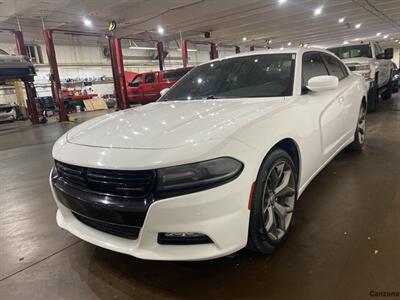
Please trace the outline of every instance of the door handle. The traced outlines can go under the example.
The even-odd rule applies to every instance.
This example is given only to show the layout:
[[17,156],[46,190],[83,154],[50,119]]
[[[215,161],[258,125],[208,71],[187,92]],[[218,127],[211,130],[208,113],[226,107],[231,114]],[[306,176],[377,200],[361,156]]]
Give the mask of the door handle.
[[343,97],[340,97],[338,100],[339,103],[343,103],[344,99]]

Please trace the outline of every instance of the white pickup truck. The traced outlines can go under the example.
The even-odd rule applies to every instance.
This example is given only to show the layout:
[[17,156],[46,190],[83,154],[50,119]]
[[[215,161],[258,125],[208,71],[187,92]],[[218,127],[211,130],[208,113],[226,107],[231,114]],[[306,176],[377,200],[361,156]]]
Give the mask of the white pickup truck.
[[376,111],[380,94],[383,100],[390,99],[392,94],[392,85],[393,65],[391,60],[393,57],[393,48],[388,48],[384,50],[381,47],[378,42],[371,42],[367,43],[360,43],[326,49],[332,52],[337,56],[348,66],[350,70],[363,76],[366,82],[368,90],[368,111]]

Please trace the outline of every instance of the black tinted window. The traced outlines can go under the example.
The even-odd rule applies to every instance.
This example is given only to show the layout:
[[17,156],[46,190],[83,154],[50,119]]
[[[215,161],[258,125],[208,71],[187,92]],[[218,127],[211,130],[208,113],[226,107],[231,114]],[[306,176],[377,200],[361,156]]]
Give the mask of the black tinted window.
[[369,45],[355,45],[351,46],[347,46],[334,48],[327,49],[332,52],[341,59],[353,58],[362,57],[367,57],[371,58],[372,57],[371,48]]
[[8,55],[8,53],[1,49],[0,50],[0,54],[3,55]]
[[167,80],[172,79],[179,79],[185,75],[189,70],[190,69],[186,69],[184,70],[166,71],[165,70],[163,78]]
[[145,83],[154,83],[155,81],[155,73],[152,73],[145,75]]
[[177,83],[166,95],[161,98],[161,101],[172,100],[182,100],[216,98],[267,97],[287,96],[292,95],[295,54],[271,54],[267,55],[258,55],[232,58],[205,64],[195,68]]
[[321,56],[319,52],[312,52],[304,54],[303,59],[303,69],[302,73],[303,79],[303,86],[309,85],[308,84],[308,82],[312,77],[324,75],[329,75],[329,74]]
[[343,70],[341,66],[341,62],[339,61],[334,57],[330,55],[324,53],[322,54],[325,59],[327,68],[328,68],[329,75],[336,76],[340,80],[346,77],[346,75],[343,71]]

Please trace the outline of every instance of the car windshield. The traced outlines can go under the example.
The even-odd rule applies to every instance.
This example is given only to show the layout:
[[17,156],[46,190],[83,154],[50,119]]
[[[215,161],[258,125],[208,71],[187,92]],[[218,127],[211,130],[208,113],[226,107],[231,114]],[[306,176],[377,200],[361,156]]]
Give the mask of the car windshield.
[[255,55],[225,59],[201,65],[195,68],[174,85],[169,92],[160,98],[160,101],[190,100],[207,99],[230,98],[263,97],[270,97],[287,96],[292,95],[293,85],[293,79],[295,60],[295,54],[271,54]]
[[0,55],[8,55],[8,53],[1,49],[0,50]]
[[368,45],[355,45],[351,46],[347,46],[334,48],[327,49],[332,52],[341,59],[364,57],[372,58],[371,47]]

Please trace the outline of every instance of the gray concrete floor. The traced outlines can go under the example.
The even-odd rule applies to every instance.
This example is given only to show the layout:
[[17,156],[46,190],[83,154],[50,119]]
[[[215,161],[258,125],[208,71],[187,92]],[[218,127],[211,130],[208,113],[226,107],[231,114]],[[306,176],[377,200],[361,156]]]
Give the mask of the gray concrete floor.
[[[50,194],[47,177],[52,164],[51,153],[52,145],[56,138],[75,125],[54,123],[33,127],[25,123],[1,124],[0,130],[0,299],[225,299],[369,299],[371,291],[399,291],[400,265],[400,127],[400,98],[398,93],[391,101],[380,103],[378,112],[368,115],[368,138],[365,150],[361,153],[344,151],[317,176],[298,202],[294,227],[289,239],[277,253],[268,257],[257,256],[244,250],[235,256],[206,262],[187,263],[143,261],[94,246],[78,239],[58,228],[55,222],[56,207]],[[89,118],[92,114],[80,114],[79,120]]]

